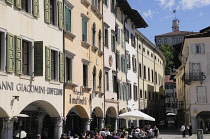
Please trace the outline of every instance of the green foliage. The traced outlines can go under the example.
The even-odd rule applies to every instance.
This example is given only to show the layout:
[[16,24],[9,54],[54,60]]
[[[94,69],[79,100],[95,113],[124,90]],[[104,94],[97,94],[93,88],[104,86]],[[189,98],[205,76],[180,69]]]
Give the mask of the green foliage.
[[172,72],[174,61],[173,63],[174,57],[174,48],[172,46],[168,45],[164,45],[160,47],[160,50],[164,53],[166,60],[165,75],[170,75]]

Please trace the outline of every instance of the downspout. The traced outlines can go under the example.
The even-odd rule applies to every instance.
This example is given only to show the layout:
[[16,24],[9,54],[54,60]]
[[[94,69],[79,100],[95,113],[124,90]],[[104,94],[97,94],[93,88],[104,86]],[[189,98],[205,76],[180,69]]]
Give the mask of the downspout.
[[[144,105],[143,110],[145,113],[145,95],[144,82],[145,78],[144,80],[144,76],[146,75],[142,74],[143,76],[142,77],[143,81],[143,85],[142,96],[144,96],[144,100],[143,98],[144,101]],[[144,40],[142,37],[142,63],[141,70],[143,66],[143,74],[144,72],[144,64],[143,60],[144,56],[143,58],[143,52],[144,54],[143,50],[144,46],[143,48]]]
[[[66,71],[65,64],[66,64],[65,59],[65,34],[64,29],[62,30],[63,34],[62,32],[63,38],[63,47],[64,61],[63,66],[64,64],[64,76],[63,91],[63,119],[64,117],[63,124],[63,133],[64,131],[66,122],[65,113],[65,82],[66,78],[65,80]],[[63,15],[64,16],[64,13],[65,3],[64,5],[65,0],[62,0],[63,4]],[[63,19],[65,18],[63,17]]]

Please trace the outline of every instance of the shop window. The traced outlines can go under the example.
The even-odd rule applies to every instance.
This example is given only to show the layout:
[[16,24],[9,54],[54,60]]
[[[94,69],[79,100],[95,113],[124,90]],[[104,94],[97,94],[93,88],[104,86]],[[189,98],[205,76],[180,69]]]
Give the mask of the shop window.
[[105,88],[108,92],[109,88],[109,76],[108,71],[105,71]]
[[108,29],[106,28],[104,28],[104,44],[108,49]]
[[83,63],[83,85],[84,87],[88,87],[88,65],[87,65]]

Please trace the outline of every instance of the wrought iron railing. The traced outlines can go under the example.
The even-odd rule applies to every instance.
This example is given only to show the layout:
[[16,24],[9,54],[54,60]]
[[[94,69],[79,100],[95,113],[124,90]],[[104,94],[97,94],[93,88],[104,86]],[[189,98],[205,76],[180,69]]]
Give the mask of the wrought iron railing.
[[185,80],[188,81],[203,81],[206,77],[203,72],[191,72],[189,73],[185,73]]

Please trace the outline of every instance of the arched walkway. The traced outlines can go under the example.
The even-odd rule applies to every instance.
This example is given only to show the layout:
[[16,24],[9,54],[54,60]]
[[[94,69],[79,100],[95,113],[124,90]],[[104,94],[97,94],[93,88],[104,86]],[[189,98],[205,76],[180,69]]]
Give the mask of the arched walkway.
[[90,129],[93,130],[97,130],[95,129],[100,130],[101,130],[104,125],[103,112],[101,108],[99,107],[95,107],[93,110],[92,115],[91,113],[91,117],[92,121],[91,119],[91,125]]
[[0,118],[2,118],[9,117],[9,116],[5,110],[1,107],[0,108]]
[[197,129],[203,129],[203,130],[204,133],[208,133],[208,129],[210,129],[210,111],[203,111],[199,113],[198,113],[196,117],[197,123]]
[[117,112],[115,108],[111,106],[106,110],[106,112],[105,127],[109,128],[112,132],[113,131],[117,129]]

